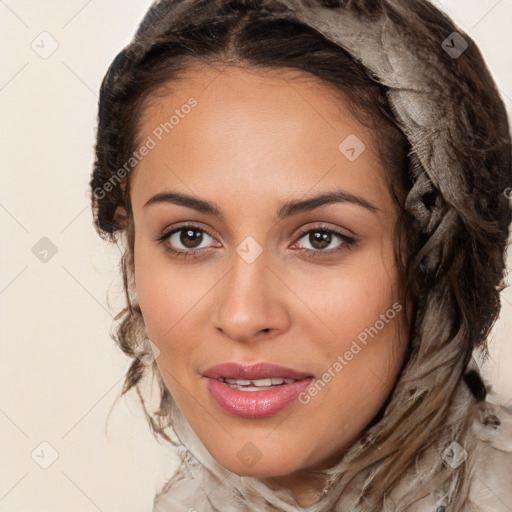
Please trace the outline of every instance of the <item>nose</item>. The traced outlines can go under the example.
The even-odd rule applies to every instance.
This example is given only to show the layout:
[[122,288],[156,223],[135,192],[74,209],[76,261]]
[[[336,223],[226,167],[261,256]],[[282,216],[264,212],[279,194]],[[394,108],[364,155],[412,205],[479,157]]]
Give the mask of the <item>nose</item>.
[[275,271],[268,266],[267,258],[262,254],[254,261],[249,263],[235,254],[233,267],[218,288],[217,304],[213,317],[214,327],[232,340],[243,342],[248,342],[260,339],[267,339],[287,330],[290,323],[289,313],[286,304],[286,296],[287,288],[277,277]]

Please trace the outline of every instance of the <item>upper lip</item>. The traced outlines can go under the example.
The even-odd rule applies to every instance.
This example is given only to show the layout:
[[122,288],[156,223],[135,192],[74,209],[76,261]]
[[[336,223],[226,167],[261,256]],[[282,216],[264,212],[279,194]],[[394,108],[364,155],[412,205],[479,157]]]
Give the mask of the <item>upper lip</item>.
[[310,373],[302,372],[294,369],[266,362],[261,362],[253,364],[247,364],[235,362],[224,362],[210,367],[203,372],[203,376],[214,379],[224,378],[231,379],[242,379],[251,380],[271,378],[286,378],[298,380],[314,376]]

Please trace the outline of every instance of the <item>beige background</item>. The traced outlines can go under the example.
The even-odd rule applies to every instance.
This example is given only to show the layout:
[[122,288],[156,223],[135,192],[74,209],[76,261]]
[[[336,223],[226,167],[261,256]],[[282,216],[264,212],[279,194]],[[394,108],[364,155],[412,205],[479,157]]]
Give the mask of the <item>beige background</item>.
[[[88,197],[99,85],[113,57],[130,39],[151,1],[147,0],[45,0],[0,0],[0,38],[3,49],[0,73],[1,167],[0,218],[3,239],[0,278],[1,345],[0,396],[1,465],[0,476],[0,512],[151,511],[155,489],[174,471],[173,451],[155,442],[136,402],[120,400],[111,414],[107,438],[105,434],[106,417],[120,390],[129,361],[109,337],[113,314],[117,313],[121,290],[117,267],[119,252],[100,240],[93,229]],[[512,112],[512,69],[510,65],[512,0],[445,0],[438,2],[479,45],[500,88],[508,111]],[[502,402],[512,402],[512,345],[509,340],[512,324],[512,292],[503,292],[503,310],[491,341],[493,358],[485,368]],[[58,251],[43,264],[31,250],[44,236],[50,240]],[[41,52],[52,50],[52,44],[59,47],[49,58],[41,58]],[[49,463],[54,449],[57,458],[46,470],[40,466]],[[107,289],[112,303],[107,305]]]

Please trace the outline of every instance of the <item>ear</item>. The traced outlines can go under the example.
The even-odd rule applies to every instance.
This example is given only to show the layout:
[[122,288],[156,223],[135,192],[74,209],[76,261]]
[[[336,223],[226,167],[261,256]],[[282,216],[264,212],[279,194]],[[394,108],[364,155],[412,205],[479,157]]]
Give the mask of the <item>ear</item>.
[[122,206],[117,206],[117,207],[114,214],[114,222],[122,229],[126,229],[127,219],[127,214],[126,209]]

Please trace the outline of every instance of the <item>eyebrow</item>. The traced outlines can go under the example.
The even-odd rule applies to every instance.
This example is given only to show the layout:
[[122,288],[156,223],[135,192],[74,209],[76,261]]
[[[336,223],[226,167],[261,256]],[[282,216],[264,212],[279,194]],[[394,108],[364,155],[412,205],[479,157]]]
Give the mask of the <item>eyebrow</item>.
[[[355,204],[375,213],[381,210],[374,205],[363,198],[342,190],[336,190],[336,191],[325,193],[305,199],[290,200],[283,204],[277,213],[279,218],[283,218],[312,210],[329,204],[338,203],[348,203]],[[166,203],[173,204],[190,208],[206,214],[212,215],[221,218],[223,214],[220,208],[216,203],[203,200],[187,195],[175,192],[164,191],[153,196],[144,204],[143,209],[152,205]]]

